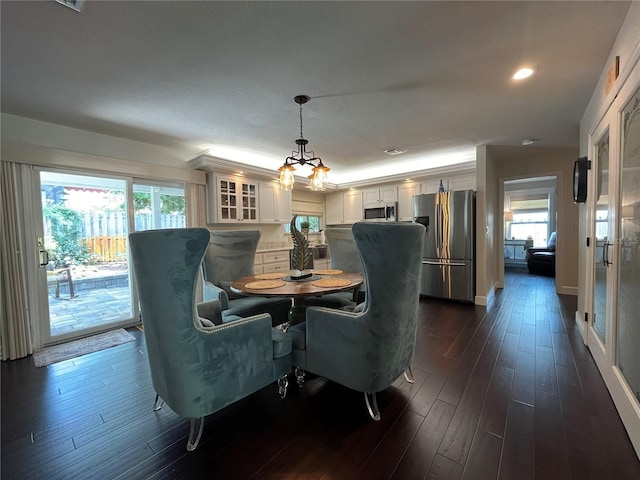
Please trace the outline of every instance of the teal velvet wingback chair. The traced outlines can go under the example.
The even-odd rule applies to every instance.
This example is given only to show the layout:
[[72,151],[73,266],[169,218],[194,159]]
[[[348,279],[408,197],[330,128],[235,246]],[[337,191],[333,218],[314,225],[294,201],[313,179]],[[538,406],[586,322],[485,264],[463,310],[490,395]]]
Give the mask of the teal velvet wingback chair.
[[[334,228],[330,227],[324,230],[330,256],[331,268],[353,273],[362,273],[363,269],[351,228]],[[330,308],[351,308],[355,307],[357,302],[364,299],[365,286],[364,284],[352,291],[346,291],[329,294],[318,297],[305,298],[305,303],[310,306],[322,306]]]
[[366,289],[365,301],[352,312],[321,307],[307,307],[305,321],[288,329],[293,336],[292,362],[296,368],[298,383],[303,382],[302,369],[364,393],[369,414],[376,420],[380,419],[376,398],[376,393],[388,387],[403,373],[411,382],[410,367],[414,352],[419,302],[423,247],[425,230],[422,225],[414,223],[356,223],[352,229],[355,241],[363,267]]
[[139,298],[152,383],[157,394],[154,409],[159,409],[164,402],[177,414],[191,419],[191,428],[187,445],[188,450],[195,450],[201,436],[205,417],[277,380],[281,397],[286,395],[287,383],[286,376],[291,370],[291,339],[288,333],[272,328],[270,315],[265,314],[223,323],[218,300],[209,301],[200,311],[210,312],[209,322],[199,318],[195,298],[197,279],[202,261],[209,242],[209,230],[202,228],[187,228],[136,232],[129,235],[130,253]]
[[241,277],[254,274],[254,264],[257,247],[261,234],[260,230],[219,230],[210,232],[210,240],[203,263],[203,300],[219,299],[222,308],[223,322],[243,317],[264,313],[270,314],[274,326],[284,323],[288,320],[288,312],[291,306],[291,300],[282,298],[269,298],[257,296],[246,296],[234,292],[229,288],[232,281]]

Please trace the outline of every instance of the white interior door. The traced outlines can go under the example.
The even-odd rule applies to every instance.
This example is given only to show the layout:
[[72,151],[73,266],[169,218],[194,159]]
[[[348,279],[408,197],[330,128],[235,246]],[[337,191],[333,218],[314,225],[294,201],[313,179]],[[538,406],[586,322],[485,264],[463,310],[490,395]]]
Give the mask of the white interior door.
[[604,368],[608,365],[607,352],[613,324],[612,320],[611,303],[614,296],[615,268],[611,260],[614,253],[612,248],[615,235],[615,231],[612,218],[614,195],[609,194],[615,190],[614,175],[610,175],[612,163],[610,159],[611,154],[615,152],[615,145],[611,146],[610,141],[610,132],[609,117],[606,117],[600,128],[595,132],[591,158],[591,168],[592,178],[589,198],[591,215],[590,236],[593,240],[591,264],[592,263],[592,312],[589,324],[588,343],[596,362]]

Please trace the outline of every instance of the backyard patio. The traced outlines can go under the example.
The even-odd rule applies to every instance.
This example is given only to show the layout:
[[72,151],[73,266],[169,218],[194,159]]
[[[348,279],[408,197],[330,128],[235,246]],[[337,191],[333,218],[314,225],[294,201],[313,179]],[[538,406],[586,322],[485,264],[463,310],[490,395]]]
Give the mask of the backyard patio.
[[[131,302],[128,277],[128,265],[124,262],[111,262],[103,264],[84,266],[69,266],[70,281],[64,276],[60,276],[59,285],[49,280],[49,305],[51,328],[51,335],[56,336],[117,321],[126,319],[131,317]],[[59,289],[59,296],[56,296],[56,285]]]

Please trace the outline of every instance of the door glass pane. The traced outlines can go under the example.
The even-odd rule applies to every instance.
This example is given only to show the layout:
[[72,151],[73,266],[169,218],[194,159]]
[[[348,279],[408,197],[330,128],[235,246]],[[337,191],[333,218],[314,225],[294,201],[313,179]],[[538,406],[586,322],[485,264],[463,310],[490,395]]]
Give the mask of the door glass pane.
[[597,145],[597,157],[595,207],[596,216],[595,221],[595,243],[596,247],[594,267],[594,329],[601,340],[605,343],[605,335],[607,298],[606,291],[608,266],[603,263],[605,245],[608,238],[608,209],[609,197],[608,193],[609,167],[609,135],[608,131]]
[[631,390],[640,402],[640,323],[638,315],[640,311],[640,234],[640,90],[638,90],[631,99],[623,112],[622,164],[621,181],[621,203],[619,228],[620,248],[618,258],[618,264],[620,273],[618,294],[617,337],[617,364]]
[[184,228],[186,224],[184,188],[175,186],[153,185],[136,183],[133,185],[134,197],[134,207],[135,231],[155,229],[176,228]]
[[49,263],[47,267],[47,278],[49,313],[49,337],[70,337],[83,335],[88,330],[101,330],[106,326],[132,319],[132,310],[127,253],[128,222],[126,216],[126,180],[42,171],[40,175],[45,241],[45,247],[49,253]]

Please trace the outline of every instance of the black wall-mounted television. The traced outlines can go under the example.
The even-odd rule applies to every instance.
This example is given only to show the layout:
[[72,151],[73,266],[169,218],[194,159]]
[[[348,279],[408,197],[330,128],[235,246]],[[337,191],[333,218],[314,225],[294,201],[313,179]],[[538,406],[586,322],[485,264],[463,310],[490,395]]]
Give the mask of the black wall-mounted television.
[[574,167],[573,190],[574,203],[585,203],[587,196],[587,173],[590,167],[590,162],[587,157],[580,157],[575,160]]

